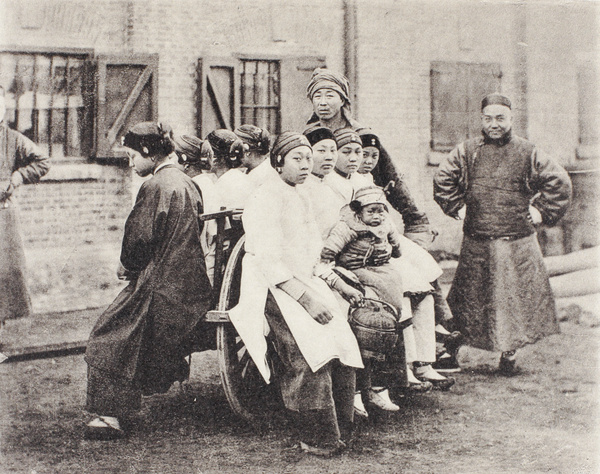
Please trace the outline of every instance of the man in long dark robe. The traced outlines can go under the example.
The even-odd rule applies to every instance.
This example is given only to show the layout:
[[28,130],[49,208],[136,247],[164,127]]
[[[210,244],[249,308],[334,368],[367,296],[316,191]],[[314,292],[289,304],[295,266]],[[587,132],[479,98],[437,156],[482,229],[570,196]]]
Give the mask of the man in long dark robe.
[[49,157],[39,149],[37,145],[20,133],[9,128],[4,118],[6,110],[4,89],[0,85],[0,326],[8,319],[14,319],[29,316],[31,311],[31,302],[26,284],[25,259],[19,224],[18,212],[13,194],[16,188],[22,184],[30,184],[38,182],[49,170]]
[[558,332],[555,305],[537,238],[535,224],[553,225],[563,216],[569,205],[571,194],[571,183],[566,171],[542,152],[531,142],[512,134],[511,100],[501,94],[491,94],[482,100],[482,116],[483,136],[468,140],[455,148],[441,164],[434,179],[434,198],[448,216],[457,218],[466,205],[466,214],[463,228],[464,236],[459,263],[448,299],[458,328],[466,337],[468,344],[481,349],[502,352],[499,369],[506,374],[515,373],[515,350],[544,337]]
[[126,222],[120,262],[132,280],[99,319],[90,335],[85,358],[89,366],[87,409],[101,416],[88,424],[88,437],[113,438],[124,435],[119,422],[140,407],[141,395],[166,392],[174,381],[181,381],[187,378],[189,370],[184,358],[204,342],[205,347],[211,343],[197,334],[199,322],[210,306],[211,287],[206,272],[200,238],[201,226],[198,217],[202,210],[202,201],[198,189],[189,177],[180,170],[170,137],[170,129],[165,129],[155,123],[146,122],[136,125],[126,136],[124,142],[137,173],[143,176],[154,173],[140,188],[135,205]]

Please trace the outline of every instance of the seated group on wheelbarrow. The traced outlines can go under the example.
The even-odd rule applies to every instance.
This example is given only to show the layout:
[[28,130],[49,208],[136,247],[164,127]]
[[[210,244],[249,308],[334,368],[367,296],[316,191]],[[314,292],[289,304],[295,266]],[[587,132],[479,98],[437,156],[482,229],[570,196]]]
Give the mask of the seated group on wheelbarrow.
[[[87,425],[88,438],[112,439],[123,436],[131,413],[140,407],[141,395],[166,392],[174,381],[185,381],[190,371],[184,357],[197,350],[214,349],[214,326],[204,320],[211,307],[228,311],[227,316],[239,335],[231,338],[232,328],[222,324],[218,345],[232,341],[232,350],[221,348],[226,359],[243,346],[265,382],[274,379],[305,451],[328,454],[340,450],[351,437],[355,410],[367,416],[360,396],[356,396],[355,370],[364,368],[361,387],[369,402],[384,410],[398,410],[385,388],[371,387],[371,356],[395,361],[397,384],[402,371],[413,377],[408,386],[425,391],[433,384],[445,390],[454,382],[434,372],[430,365],[435,359],[433,307],[429,283],[440,275],[434,272],[424,279],[410,273],[413,297],[402,305],[403,290],[387,291],[405,277],[410,254],[390,264],[391,253],[403,253],[407,243],[398,238],[388,223],[379,229],[388,208],[382,190],[372,185],[356,194],[349,180],[324,184],[322,179],[337,163],[322,152],[324,145],[341,149],[352,147],[357,159],[342,151],[335,178],[354,173],[362,160],[361,138],[349,129],[335,134],[319,126],[303,135],[286,131],[276,138],[268,159],[269,134],[254,126],[243,126],[234,133],[223,129],[211,132],[205,141],[192,137],[173,138],[169,126],[148,122],[135,125],[122,141],[138,175],[154,175],[143,184],[126,224],[121,257],[124,277],[131,281],[100,318],[90,337],[85,358],[89,366],[87,409],[99,416]],[[352,216],[344,219],[347,242],[362,241],[353,256],[363,260],[363,266],[346,265],[336,252],[323,252],[323,241],[328,225],[323,219],[334,214],[354,196]],[[234,242],[224,242],[223,235],[239,233],[240,222],[218,219],[215,227],[206,217],[227,199],[230,207],[246,207],[242,219],[245,238],[240,288],[232,288],[231,274],[239,277],[239,264],[225,261]],[[417,362],[418,344],[410,323],[410,313],[423,314],[430,334],[418,340],[434,350],[417,370],[418,380],[404,361]],[[396,341],[402,330],[404,344],[391,344],[386,355],[376,348],[359,347],[355,333],[369,338],[369,331],[356,330],[361,324],[374,325],[374,336]],[[348,306],[361,307],[364,295],[388,300],[362,318],[354,317],[354,333],[347,319]],[[322,191],[332,191],[328,213],[312,208],[324,205]],[[391,326],[386,324],[375,312],[392,314]],[[431,263],[420,263],[415,268],[431,273]],[[270,347],[274,348],[278,363],[270,363]],[[377,218],[367,216],[376,207]],[[370,251],[367,241],[377,242]]]

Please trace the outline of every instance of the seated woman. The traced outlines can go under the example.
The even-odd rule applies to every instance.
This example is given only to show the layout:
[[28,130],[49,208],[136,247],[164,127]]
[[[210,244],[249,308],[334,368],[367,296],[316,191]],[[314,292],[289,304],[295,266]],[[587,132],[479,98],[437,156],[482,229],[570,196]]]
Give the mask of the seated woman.
[[246,175],[241,168],[243,160],[247,147],[232,131],[224,129],[218,129],[209,133],[206,138],[214,152],[214,159],[212,169],[217,178],[215,185],[217,191],[220,206],[229,209],[243,209],[247,196],[248,181]]
[[[463,339],[462,335],[457,331],[450,333],[445,326],[451,327],[453,323],[452,313],[437,280],[438,276],[433,276],[441,271],[436,263],[435,266],[428,265],[431,271],[421,268],[421,275],[428,275],[428,280],[433,288],[433,292],[436,327],[436,339],[443,343],[447,352],[442,354],[442,358],[433,365],[436,369],[440,367],[439,371],[454,372],[459,371],[455,356],[457,350]],[[363,128],[358,131],[363,143],[363,161],[357,172],[352,175],[352,179],[355,189],[374,184],[374,173],[380,161],[380,157],[384,155],[384,150],[377,135],[371,129]],[[410,225],[415,214],[410,212],[404,212],[402,216],[405,224],[405,237],[416,243],[423,249],[427,250],[436,234],[426,226],[418,225]],[[413,264],[417,265],[431,259],[423,258],[423,252],[415,252],[417,258],[413,259]],[[409,195],[407,190],[405,193],[408,200]],[[412,254],[407,252],[407,256]],[[408,206],[403,209],[412,207]]]
[[328,175],[325,181],[338,196],[336,206],[338,203],[340,209],[351,201],[353,196],[354,190],[351,180],[352,175],[357,171],[363,159],[362,144],[361,140],[358,134],[351,129],[341,129],[334,132],[338,152],[337,153],[338,157],[334,169],[335,172]]
[[[313,170],[304,183],[298,189],[305,193],[312,205],[322,239],[326,239],[330,231],[339,220],[340,210],[345,203],[342,199],[325,181],[328,175],[333,172],[337,159],[337,146],[334,135],[328,128],[320,127],[315,127],[304,132],[313,149]],[[339,201],[340,207],[334,204]]]
[[[403,290],[406,297],[403,307],[402,322],[409,321],[412,316],[413,324],[409,324],[403,331],[404,346],[408,365],[406,369],[408,388],[415,391],[425,391],[434,386],[441,389],[448,388],[455,382],[442,376],[433,370],[430,364],[435,361],[434,305],[431,293],[433,289],[429,282],[439,277],[441,270],[433,258],[416,244],[401,235],[402,258],[392,259],[390,264],[398,268],[403,277],[403,287],[398,288],[401,295]],[[356,171],[362,166],[363,158],[362,138],[351,129],[340,129],[334,133],[338,147],[338,158],[335,168],[337,173],[331,173],[326,181],[336,193],[338,199],[331,204],[334,208],[349,204],[359,186],[366,183],[372,184],[367,174],[360,182],[355,179]],[[415,377],[413,369],[418,372],[419,378]]]
[[[131,128],[122,140],[136,173],[143,177],[150,176],[141,186],[134,207],[126,221],[120,260],[130,279],[129,284],[99,318],[92,331],[87,346],[85,358],[88,367],[87,410],[100,416],[87,425],[86,436],[92,438],[111,439],[124,436],[122,422],[140,407],[142,394],[165,393],[174,381],[184,381],[190,372],[184,357],[190,354],[203,335],[197,331],[199,323],[211,305],[211,289],[203,259],[189,257],[202,254],[198,214],[202,211],[202,200],[197,188],[189,177],[185,175],[177,164],[177,156],[173,153],[172,132],[168,126],[144,121]],[[205,343],[212,345],[214,338]]]
[[248,185],[246,190],[248,198],[256,188],[265,182],[267,178],[275,173],[274,169],[270,166],[269,156],[271,141],[269,132],[254,125],[246,124],[235,129],[234,132],[243,142],[247,147],[242,160],[242,166],[246,168],[246,172],[248,179]]
[[[406,355],[409,366],[407,370],[409,381],[413,381],[413,371],[421,381],[431,382],[436,388],[447,389],[454,383],[453,379],[447,378],[438,373],[432,367],[436,357],[435,308],[434,300],[435,288],[434,283],[441,274],[441,269],[433,257],[424,249],[404,236],[400,236],[400,243],[402,256],[398,259],[393,259],[390,263],[400,271],[404,285],[403,291],[405,295],[410,297],[410,304],[406,304],[406,310],[412,313],[413,325],[412,329],[415,340],[414,345],[409,343],[406,348]],[[361,139],[367,146],[363,147],[363,160],[357,172],[350,176],[350,181],[354,187],[355,192],[366,186],[374,186],[372,172],[378,163],[380,146],[378,137],[369,130],[361,130]]]
[[[183,166],[185,172],[199,188],[203,202],[203,214],[209,214],[219,211],[219,203],[218,194],[215,186],[216,176],[211,170],[214,157],[212,148],[207,140],[202,140],[194,136],[184,135],[174,138],[175,150],[179,160],[179,164]],[[207,273],[212,285],[213,282],[217,227],[215,220],[206,220],[201,235],[201,243],[205,260]]]
[[[314,275],[314,269],[319,260],[322,242],[309,201],[296,188],[307,179],[312,167],[312,152],[309,141],[301,134],[284,132],[275,140],[270,161],[278,173],[260,186],[250,198],[242,215],[246,238],[239,304],[230,311],[230,318],[260,372],[268,383],[271,373],[265,360],[267,345],[264,334],[266,326],[282,364],[282,372],[277,374],[284,403],[298,432],[303,447],[310,452],[332,453],[344,446],[343,440],[348,440],[352,433],[355,368],[362,368],[362,361],[355,337],[334,295],[324,281]],[[351,300],[360,298],[360,292],[342,283],[338,290]]]

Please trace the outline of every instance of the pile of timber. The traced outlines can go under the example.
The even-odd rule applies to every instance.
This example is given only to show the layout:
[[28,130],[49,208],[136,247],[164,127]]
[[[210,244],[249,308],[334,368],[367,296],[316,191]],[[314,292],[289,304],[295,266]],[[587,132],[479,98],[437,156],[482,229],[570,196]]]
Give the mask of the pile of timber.
[[548,273],[550,277],[550,283],[554,294],[556,298],[570,297],[594,294],[600,293],[600,247],[595,247],[586,249],[563,255],[546,257],[544,259]]

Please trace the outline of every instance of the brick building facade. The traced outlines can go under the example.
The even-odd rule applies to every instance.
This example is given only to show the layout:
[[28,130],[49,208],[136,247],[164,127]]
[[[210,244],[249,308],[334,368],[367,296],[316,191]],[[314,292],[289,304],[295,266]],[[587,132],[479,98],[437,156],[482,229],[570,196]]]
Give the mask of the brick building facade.
[[[109,303],[120,285],[114,278],[124,221],[140,181],[131,175],[112,145],[132,118],[113,105],[129,107],[137,117],[157,117],[171,124],[176,132],[206,135],[219,120],[228,125],[252,120],[281,129],[301,129],[311,110],[303,91],[313,68],[322,64],[348,74],[355,92],[354,112],[360,122],[375,129],[401,169],[417,199],[441,234],[435,248],[457,253],[460,242],[460,224],[444,217],[432,200],[431,180],[437,164],[451,143],[477,132],[477,102],[486,87],[509,93],[516,105],[517,131],[554,154],[563,165],[596,170],[598,128],[598,68],[598,6],[592,2],[507,2],[387,0],[264,0],[252,3],[239,0],[95,0],[6,0],[0,3],[2,21],[0,82],[8,91],[10,121],[50,147],[55,165],[40,185],[20,188],[19,195],[35,312],[93,307]],[[580,237],[580,245],[595,244],[591,231]],[[34,80],[15,82],[15,76],[30,74]],[[46,67],[50,93],[42,88]],[[140,67],[139,58],[151,58]],[[28,103],[28,89],[34,92]]]

